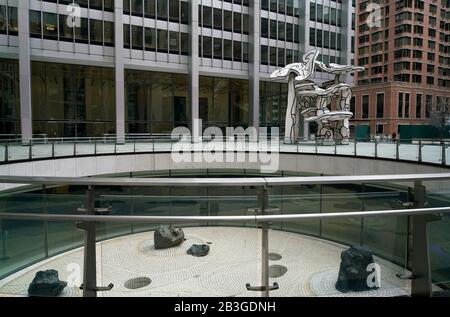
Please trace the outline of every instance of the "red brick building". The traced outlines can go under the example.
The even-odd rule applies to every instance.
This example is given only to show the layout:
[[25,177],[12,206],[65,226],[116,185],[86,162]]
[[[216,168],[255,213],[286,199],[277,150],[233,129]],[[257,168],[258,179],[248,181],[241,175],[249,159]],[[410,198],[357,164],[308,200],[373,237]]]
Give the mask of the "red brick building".
[[357,3],[356,14],[356,64],[365,67],[366,71],[356,74],[352,109],[355,115],[352,121],[353,126],[370,125],[371,135],[390,135],[394,132],[398,133],[398,125],[428,124],[429,112],[426,105],[439,103],[440,98],[450,97],[450,0],[368,0]]

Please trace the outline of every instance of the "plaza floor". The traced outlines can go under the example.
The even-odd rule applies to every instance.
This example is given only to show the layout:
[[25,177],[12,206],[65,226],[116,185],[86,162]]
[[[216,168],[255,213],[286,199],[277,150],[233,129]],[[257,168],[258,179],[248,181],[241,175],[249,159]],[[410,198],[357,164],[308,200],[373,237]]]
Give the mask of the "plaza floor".
[[[256,286],[260,285],[260,266],[261,261],[260,244],[260,230],[252,228],[220,227],[193,227],[184,229],[186,240],[179,246],[164,250],[155,250],[152,231],[112,239],[97,244],[97,269],[98,285],[103,286],[114,283],[113,291],[100,293],[99,296],[210,296],[261,296],[260,292],[254,292],[246,290],[246,283]],[[269,251],[280,255],[281,259],[270,261],[269,265],[283,266],[288,270],[285,274],[276,278],[270,278],[270,283],[278,282],[279,289],[271,292],[271,296],[395,296],[410,295],[410,282],[397,279],[395,273],[405,273],[402,268],[375,256],[375,261],[381,268],[381,285],[380,289],[364,292],[343,294],[336,290],[334,286],[337,279],[341,253],[347,246],[298,234],[274,230],[269,231]],[[82,292],[78,288],[82,274],[83,258],[83,249],[79,248],[62,254],[31,266],[0,281],[0,296],[26,296],[28,287],[37,271],[49,269],[59,270],[60,279],[70,282],[60,296],[81,296]],[[185,252],[192,244],[209,244],[210,253],[204,257],[192,257]],[[151,278],[151,283],[143,288],[129,290],[125,285],[128,280],[140,277]],[[280,272],[273,266],[274,273]]]

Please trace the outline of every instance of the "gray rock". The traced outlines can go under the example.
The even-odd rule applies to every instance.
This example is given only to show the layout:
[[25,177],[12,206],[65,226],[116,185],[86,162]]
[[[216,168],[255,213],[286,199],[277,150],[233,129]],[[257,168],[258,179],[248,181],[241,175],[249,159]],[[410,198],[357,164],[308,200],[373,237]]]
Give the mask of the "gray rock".
[[368,276],[373,272],[367,270],[368,266],[373,263],[374,263],[372,253],[370,250],[364,247],[353,246],[341,253],[341,261],[338,279],[335,286],[338,291],[345,293],[351,291],[357,292],[377,289],[377,287],[369,287],[367,280]]
[[67,285],[67,282],[61,281],[59,279],[57,270],[53,270],[40,271],[36,273],[35,277],[29,286],[28,291],[28,296],[51,297],[55,297],[59,295]]
[[161,225],[155,230],[154,235],[154,241],[155,249],[164,249],[180,245],[184,240],[184,233],[182,229],[177,227],[174,227],[166,225]]
[[193,244],[187,251],[188,254],[193,256],[200,257],[206,256],[209,252],[210,248],[209,246],[204,244],[202,245]]

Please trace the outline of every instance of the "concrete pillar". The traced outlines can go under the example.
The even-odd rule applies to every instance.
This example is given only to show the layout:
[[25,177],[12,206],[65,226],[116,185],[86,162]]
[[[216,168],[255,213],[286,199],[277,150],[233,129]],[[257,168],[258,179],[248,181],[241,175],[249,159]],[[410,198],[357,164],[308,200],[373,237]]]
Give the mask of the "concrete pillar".
[[191,131],[193,139],[199,138],[202,133],[201,129],[198,123],[195,123],[198,118],[199,120],[199,38],[199,27],[198,4],[198,0],[189,1],[190,5],[190,16],[191,20],[189,21],[190,25],[190,62],[189,66],[190,84],[189,102],[191,107]]
[[[305,1],[297,0],[293,1],[301,1],[300,5],[301,11],[300,9],[299,24],[299,53],[300,59],[304,53],[310,49],[309,42],[309,26],[314,24],[310,24],[310,0],[303,0]],[[302,62],[301,60],[297,60],[293,62]]]
[[[342,22],[341,33],[341,49],[340,64],[346,65],[350,65],[352,57],[351,48],[352,36],[353,32],[352,27],[352,0],[342,0],[342,14],[341,18]],[[352,83],[353,77],[349,75],[345,76],[347,77],[341,79],[343,82]]]
[[27,144],[32,138],[32,117],[31,94],[31,71],[30,52],[29,29],[29,1],[21,0],[18,7],[19,48],[19,64],[20,96],[21,126],[22,143]]
[[250,77],[249,90],[250,97],[249,100],[249,126],[253,126],[258,130],[260,124],[259,119],[260,90],[260,0],[250,1],[250,44],[249,48],[250,50],[249,79]]
[[120,144],[125,142],[125,97],[124,95],[125,91],[124,72],[123,49],[123,0],[115,0],[115,9],[114,13],[115,27],[115,92],[116,102],[116,142]]
[[[300,7],[299,24],[299,55],[300,59],[293,62],[302,62],[302,57],[305,53],[311,49],[309,45],[309,26],[311,25],[310,20],[310,0],[300,1],[302,0],[293,0],[300,2],[299,7]],[[298,114],[298,137],[296,140],[309,140],[309,127],[308,123],[304,121],[304,117],[300,114]]]

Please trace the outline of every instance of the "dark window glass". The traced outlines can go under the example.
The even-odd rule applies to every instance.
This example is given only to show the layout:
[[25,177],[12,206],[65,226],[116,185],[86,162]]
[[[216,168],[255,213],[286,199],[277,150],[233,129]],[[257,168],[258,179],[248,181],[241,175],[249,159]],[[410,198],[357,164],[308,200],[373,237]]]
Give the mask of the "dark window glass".
[[133,25],[132,28],[132,47],[133,49],[142,50],[143,48],[143,30],[142,26]]
[[[30,10],[30,18],[29,16],[30,22],[30,36],[32,37],[41,38],[42,29],[41,28],[41,12],[39,11]],[[1,28],[1,21],[0,23],[0,30]],[[1,13],[0,15],[0,20],[1,18]]]
[[53,13],[49,13],[45,12],[43,14],[43,32],[44,38],[49,39],[57,39],[58,35],[57,19],[57,15]]
[[157,3],[157,18],[161,20],[167,20],[167,0],[158,0]]
[[157,32],[157,51],[160,52],[167,53],[168,51],[168,34],[167,30],[158,29]]
[[218,38],[214,38],[213,42],[214,50],[213,49],[214,54],[214,58],[217,59],[222,59],[222,39]]
[[145,49],[151,51],[155,51],[156,49],[156,30],[152,28],[145,28]]
[[97,20],[91,19],[90,22],[90,44],[99,45],[103,45],[103,23],[101,20]]
[[239,41],[233,41],[233,60],[236,62],[241,62],[242,59],[241,54],[242,56],[241,42]]
[[155,0],[145,0],[144,3],[144,13],[145,17],[150,18],[155,18]]
[[173,22],[179,22],[180,18],[179,7],[179,0],[169,0],[169,20]]

